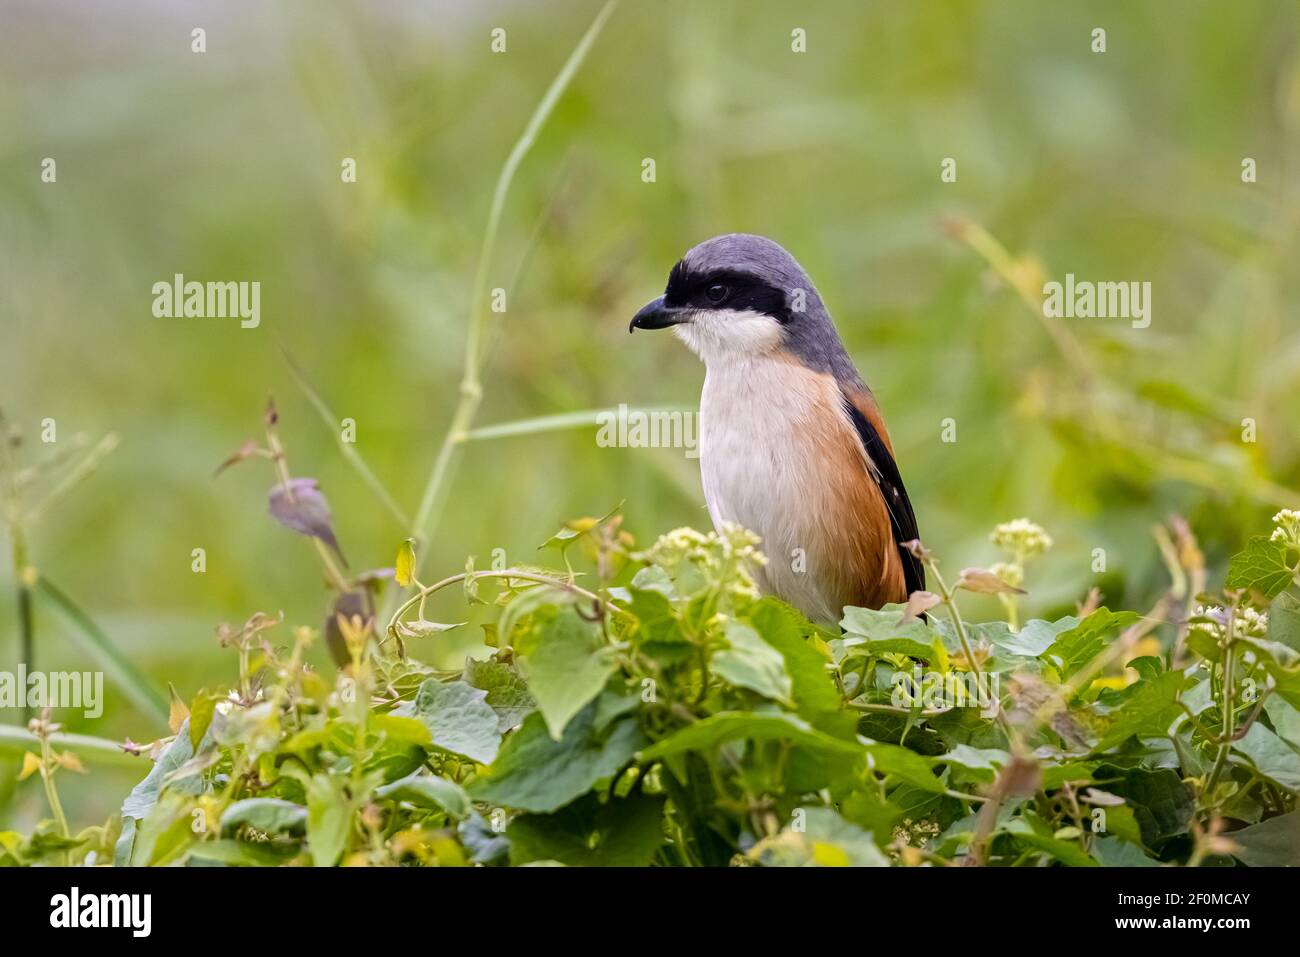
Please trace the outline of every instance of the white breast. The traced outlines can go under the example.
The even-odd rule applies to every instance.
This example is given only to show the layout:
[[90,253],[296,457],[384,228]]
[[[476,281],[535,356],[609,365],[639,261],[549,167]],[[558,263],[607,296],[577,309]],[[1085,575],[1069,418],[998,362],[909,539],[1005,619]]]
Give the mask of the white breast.
[[[741,355],[708,363],[701,401],[700,458],[704,493],[715,528],[726,522],[738,523],[761,535],[769,564],[760,573],[759,586],[798,607],[815,620],[838,621],[847,596],[834,594],[826,572],[830,560],[827,523],[836,521],[837,506],[829,497],[827,477],[814,474],[821,458],[814,442],[827,436],[827,418],[837,419],[842,399],[832,377],[811,371],[778,353]],[[852,428],[845,417],[843,428]]]

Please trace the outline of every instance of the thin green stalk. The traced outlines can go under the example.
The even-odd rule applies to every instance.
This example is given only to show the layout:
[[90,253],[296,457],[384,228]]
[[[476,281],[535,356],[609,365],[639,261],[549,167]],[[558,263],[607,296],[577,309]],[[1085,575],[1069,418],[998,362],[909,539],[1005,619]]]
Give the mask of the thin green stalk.
[[[142,767],[142,758],[125,752],[118,742],[92,736],[58,732],[49,735],[49,741],[61,750],[69,750],[85,760],[135,768]],[[40,746],[40,738],[25,728],[12,725],[0,725],[0,753],[21,753]]]
[[955,605],[954,594],[949,588],[939,571],[936,562],[930,561],[927,566],[938,584],[940,596],[947,609],[968,665],[978,680],[983,678],[970,644],[963,620]]
[[36,581],[36,587],[41,595],[71,628],[71,634],[86,653],[99,662],[108,674],[142,712],[166,727],[169,711],[168,702],[136,668],[133,664],[89,616],[66,594],[42,574]]
[[389,512],[403,529],[411,526],[411,520],[397,503],[395,499],[352,444],[344,441],[339,430],[339,420],[290,354],[282,348],[282,353],[289,367],[292,376],[305,396],[327,427],[335,436],[340,451],[380,502]]
[[1235,600],[1228,610],[1228,619],[1223,643],[1224,659],[1222,677],[1222,722],[1221,735],[1215,760],[1207,779],[1204,793],[1211,796],[1226,763],[1233,742],[1235,727],[1234,705],[1235,631],[1237,612],[1239,602]]
[[[66,839],[70,839],[71,835],[66,815],[63,809],[53,778],[57,764],[51,750],[48,731],[39,734],[41,753],[41,764],[40,773],[45,794],[60,835]],[[69,852],[65,850],[62,861],[66,865],[70,863]],[[46,722],[42,721],[42,728]]]
[[[936,580],[943,603],[947,608],[965,658],[980,687],[983,687],[983,675],[975,656],[962,618],[955,604],[955,590],[950,588],[939,571],[937,563],[932,559],[925,564]],[[996,720],[1007,736],[1013,751],[1019,754],[1023,749],[1023,742],[1019,734],[1010,722],[998,701]]]
[[549,585],[597,602],[603,608],[608,608],[620,614],[630,614],[609,604],[597,594],[567,581],[525,570],[511,568],[500,570],[486,570],[458,573],[427,586],[420,586],[391,616],[386,629],[390,634],[404,614],[417,604],[422,606],[428,596],[444,588],[468,579],[475,580],[489,578],[515,579]]
[[1090,356],[1080,341],[1062,320],[1047,313],[1040,298],[1038,289],[1030,284],[1030,275],[996,238],[975,222],[962,218],[955,218],[949,224],[952,233],[982,257],[997,274],[1005,281],[1043,325],[1069,368],[1074,371],[1085,387],[1091,386],[1096,377]]
[[[34,669],[34,622],[31,581],[27,568],[27,549],[25,532],[21,524],[15,524],[10,527],[12,550],[12,559],[17,591],[17,601],[20,641],[19,661],[27,670]],[[33,717],[24,696],[23,719],[24,724]]]
[[[422,542],[431,541],[457,451],[473,423],[483,395],[481,377],[482,345],[486,338],[489,314],[485,307],[494,251],[506,200],[516,172],[557,103],[588,54],[592,45],[616,7],[618,0],[607,0],[545,93],[501,169],[494,192],[476,270],[459,400],[425,486],[410,530],[411,536]],[[427,549],[419,549],[414,572],[418,574]]]
[[[482,426],[468,431],[461,437],[464,442],[513,437],[597,425],[601,415],[617,415],[618,409],[605,408],[548,415]],[[677,412],[684,413],[691,411],[683,408],[663,407],[638,408],[638,412],[648,414]]]
[[47,511],[50,506],[77,484],[91,474],[101,461],[117,447],[119,440],[116,433],[108,433],[57,483],[49,491],[26,515],[26,521],[29,525],[34,524]]

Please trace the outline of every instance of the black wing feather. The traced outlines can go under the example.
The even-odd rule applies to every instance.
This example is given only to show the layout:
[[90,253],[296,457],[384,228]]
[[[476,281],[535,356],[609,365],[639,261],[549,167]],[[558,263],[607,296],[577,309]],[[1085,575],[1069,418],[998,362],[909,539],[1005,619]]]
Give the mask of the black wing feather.
[[903,547],[903,543],[919,538],[919,531],[914,511],[895,460],[869,419],[846,397],[843,404],[856,429],[870,460],[877,467],[871,473],[880,490],[890,517],[891,525],[902,563],[907,593],[925,589],[925,572],[921,562],[909,551]]

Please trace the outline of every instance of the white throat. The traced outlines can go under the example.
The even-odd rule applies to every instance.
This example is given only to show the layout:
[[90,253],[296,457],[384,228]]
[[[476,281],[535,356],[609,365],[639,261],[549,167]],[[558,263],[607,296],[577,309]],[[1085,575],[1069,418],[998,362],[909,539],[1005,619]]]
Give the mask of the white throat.
[[783,337],[780,323],[769,315],[747,310],[724,310],[696,310],[691,320],[674,326],[674,333],[710,367],[735,361],[753,359],[770,353],[780,345]]

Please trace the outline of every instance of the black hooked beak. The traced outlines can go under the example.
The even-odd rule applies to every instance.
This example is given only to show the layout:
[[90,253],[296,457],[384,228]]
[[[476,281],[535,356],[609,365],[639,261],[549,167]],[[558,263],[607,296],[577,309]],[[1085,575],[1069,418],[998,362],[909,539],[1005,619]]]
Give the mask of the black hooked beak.
[[665,328],[685,322],[690,320],[689,310],[684,308],[665,305],[663,297],[659,297],[646,305],[633,317],[629,326],[630,333],[639,328],[649,330]]

